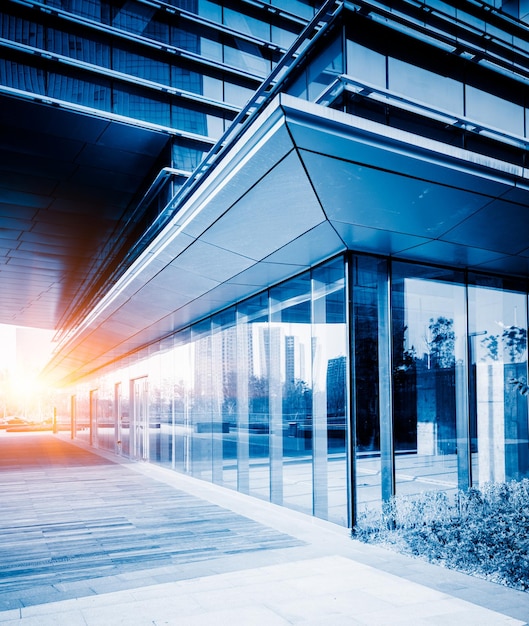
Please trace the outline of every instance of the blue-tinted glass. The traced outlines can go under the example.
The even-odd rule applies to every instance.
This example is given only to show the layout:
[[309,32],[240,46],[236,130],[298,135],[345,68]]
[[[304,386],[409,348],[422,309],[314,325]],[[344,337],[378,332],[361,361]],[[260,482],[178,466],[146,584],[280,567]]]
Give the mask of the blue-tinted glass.
[[266,76],[269,72],[271,68],[271,63],[269,59],[263,58],[261,48],[255,44],[242,40],[237,40],[234,44],[238,47],[225,46],[224,51],[224,60],[226,64],[246,71],[259,76]]
[[170,108],[172,109],[172,125],[177,129],[195,134],[207,136],[208,132],[207,115],[187,107],[174,105]]
[[225,98],[226,103],[242,107],[246,104],[253,94],[254,92],[252,89],[233,84],[229,82],[225,82],[224,88]]
[[344,73],[344,66],[342,48],[342,39],[341,36],[335,39],[333,43],[329,45],[322,54],[309,65],[308,72],[309,83],[308,90],[309,99],[314,99],[318,97],[325,88],[329,85],[340,75]]
[[494,128],[519,136],[523,136],[524,130],[524,111],[523,107],[507,100],[467,85],[465,93],[466,113],[467,117],[485,125]]
[[197,13],[201,16],[216,22],[220,24],[222,23],[222,5],[216,2],[208,0],[198,0],[198,8]]
[[183,67],[173,66],[171,69],[171,76],[172,78],[171,85],[176,88],[198,94],[203,94],[203,78],[201,74]]
[[388,81],[389,89],[417,101],[425,103],[433,107],[448,111],[455,115],[459,116],[464,114],[464,85],[458,81],[390,57],[388,61]]
[[166,63],[127,51],[118,48],[114,48],[112,57],[113,69],[117,71],[137,77],[168,85],[170,84],[170,66]]
[[53,29],[47,29],[46,36],[46,47],[48,51],[66,56],[104,67],[110,67],[110,47],[105,43],[88,39],[77,35],[63,32]]
[[5,14],[0,13],[0,37],[39,48],[44,48],[44,36],[45,30],[43,26],[21,18]]
[[104,0],[44,0],[44,4],[58,8],[68,12],[88,18],[96,21],[107,22],[110,9],[109,3]]
[[119,88],[115,88],[113,94],[113,102],[114,100],[113,112],[117,114],[141,120],[155,124],[166,126],[170,126],[170,106],[168,102],[148,97],[142,94]]
[[188,144],[184,145],[177,140],[174,141],[172,152],[172,166],[178,169],[181,169],[185,171],[193,171],[201,162],[207,149],[205,148],[202,149]]
[[169,25],[156,19],[157,9],[147,4],[134,3],[127,3],[121,9],[115,8],[112,23],[113,26],[122,30],[132,32],[154,40],[169,43]]
[[225,6],[223,14],[223,22],[228,26],[239,32],[264,40],[269,41],[270,39],[270,26],[269,24],[258,19],[244,14],[238,10],[236,11],[226,7]]
[[193,32],[191,32],[183,26],[181,27],[171,27],[171,44],[179,48],[195,53],[199,54],[201,53],[200,44],[200,37]]

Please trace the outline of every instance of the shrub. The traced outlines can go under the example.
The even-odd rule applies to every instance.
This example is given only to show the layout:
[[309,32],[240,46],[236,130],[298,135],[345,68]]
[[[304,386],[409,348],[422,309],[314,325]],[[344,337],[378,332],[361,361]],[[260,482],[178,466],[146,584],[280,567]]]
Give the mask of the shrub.
[[517,482],[484,485],[480,490],[474,488],[451,497],[443,492],[429,492],[411,497],[396,497],[384,505],[382,515],[366,510],[361,514],[353,535],[363,542],[383,544],[405,553],[424,558],[429,561],[523,590],[529,589],[529,479]]

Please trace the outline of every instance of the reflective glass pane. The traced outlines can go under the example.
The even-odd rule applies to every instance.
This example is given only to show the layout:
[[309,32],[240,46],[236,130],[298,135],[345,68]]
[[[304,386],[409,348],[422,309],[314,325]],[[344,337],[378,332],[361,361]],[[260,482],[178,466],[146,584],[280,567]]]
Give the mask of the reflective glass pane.
[[381,505],[381,460],[379,404],[378,332],[379,323],[377,289],[378,277],[378,260],[367,257],[353,257],[351,272],[351,288],[353,299],[354,365],[354,387],[355,406],[353,407],[355,424],[355,458],[356,502],[359,514],[368,509],[378,509]]
[[487,126],[518,136],[523,136],[524,132],[524,108],[512,102],[467,85],[465,94],[466,108],[466,116],[472,120],[479,122]]
[[312,342],[311,331],[311,289],[310,274],[308,273],[271,290],[270,358],[271,364],[270,386],[271,406],[271,479],[272,501],[312,513],[312,436],[313,432],[312,415],[312,382],[311,359]]
[[32,21],[26,20],[19,17],[0,13],[0,37],[15,41],[27,45],[36,47],[41,49],[45,48],[44,40],[45,28],[41,25],[37,24]]
[[211,320],[207,320],[192,327],[191,342],[191,356],[190,367],[192,364],[193,377],[189,391],[189,425],[191,432],[191,446],[188,452],[190,459],[190,468],[193,476],[206,480],[213,481],[213,463],[212,436],[215,407],[214,383],[211,357],[212,353]]
[[268,294],[262,294],[237,305],[238,323],[237,335],[239,360],[238,377],[238,457],[240,490],[265,500],[270,500],[270,454],[269,443],[270,421],[269,383],[270,375],[270,332],[268,320]]
[[312,271],[312,304],[313,308],[312,345],[313,397],[312,418],[314,515],[347,526],[348,522],[347,498],[348,490],[347,480],[348,476],[347,448],[348,436],[347,377],[347,342],[345,304],[344,259],[335,261]]
[[388,60],[388,81],[389,89],[412,99],[439,109],[448,111],[456,115],[464,115],[464,88],[463,83],[391,57]]
[[111,94],[110,85],[108,81],[90,77],[90,80],[84,80],[71,76],[67,76],[50,72],[48,75],[48,82],[47,95],[54,98],[78,104],[105,111],[110,111],[111,105]]
[[526,386],[527,378],[527,315],[525,295],[490,285],[469,285],[469,335],[471,416],[472,458],[472,482],[476,485],[482,485],[488,482],[500,482],[527,477],[529,471],[529,446]]
[[171,122],[170,117],[170,105],[168,101],[156,99],[143,94],[143,93],[131,91],[130,88],[125,89],[115,88],[113,92],[113,112],[117,114],[142,120],[148,122],[165,126],[169,126]]
[[213,481],[237,490],[237,447],[238,439],[237,406],[237,338],[235,322],[235,309],[233,308],[215,316],[212,320],[212,343],[211,347],[212,371],[212,444],[213,466]]
[[98,391],[98,396],[96,420],[97,438],[97,446],[104,449],[114,451],[115,445],[115,427],[113,390],[107,379],[103,378]]
[[386,56],[372,50],[348,39],[346,47],[347,59],[346,73],[353,78],[384,89],[386,88]]
[[[464,459],[464,450],[457,447],[458,422],[469,420],[466,403],[459,402],[466,392],[459,372],[466,364],[466,334],[465,289],[452,272],[397,263],[393,265],[392,315],[393,319],[393,431],[394,441],[396,494],[409,494],[432,490],[455,491],[458,487],[458,458]],[[458,415],[458,406],[465,405],[464,414]]]

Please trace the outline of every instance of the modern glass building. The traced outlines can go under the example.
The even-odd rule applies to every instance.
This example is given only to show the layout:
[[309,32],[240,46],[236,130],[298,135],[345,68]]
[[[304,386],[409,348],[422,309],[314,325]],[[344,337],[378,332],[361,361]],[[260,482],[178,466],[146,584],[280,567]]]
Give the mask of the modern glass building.
[[156,146],[130,169],[151,186],[138,186],[125,213],[113,213],[81,286],[61,309],[57,349],[46,370],[63,390],[59,416],[77,439],[140,461],[147,461],[349,527],[363,508],[377,508],[394,495],[462,489],[529,476],[527,349],[529,253],[529,179],[526,162],[529,133],[529,29],[521,2],[423,2],[181,1],[59,0],[11,2],[2,9],[2,44],[7,52],[0,66],[3,99],[52,108],[60,116],[80,115],[120,126],[124,140],[138,132]]

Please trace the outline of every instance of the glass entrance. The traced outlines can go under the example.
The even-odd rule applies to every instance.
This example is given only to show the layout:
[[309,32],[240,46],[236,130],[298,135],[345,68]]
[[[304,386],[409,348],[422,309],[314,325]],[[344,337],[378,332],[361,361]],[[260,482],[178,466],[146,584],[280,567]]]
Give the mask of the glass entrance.
[[148,382],[147,377],[131,380],[132,389],[131,398],[132,396],[132,443],[132,457],[138,460],[149,460],[149,422],[148,399]]

